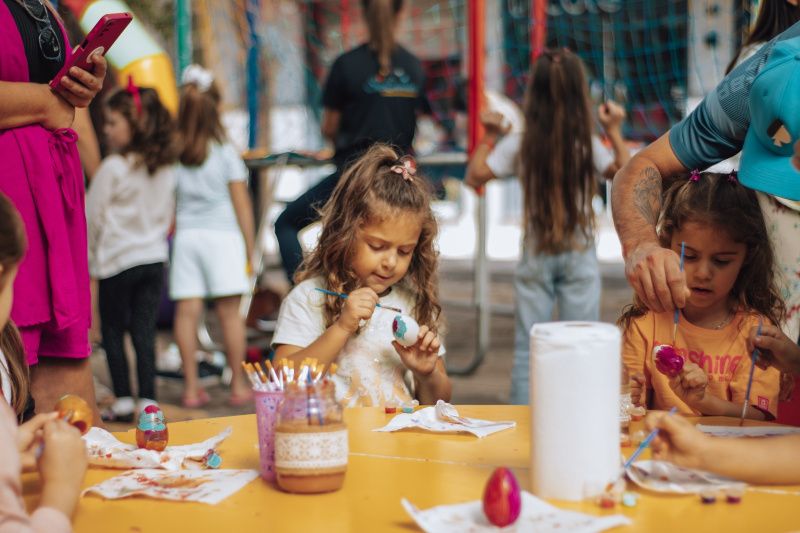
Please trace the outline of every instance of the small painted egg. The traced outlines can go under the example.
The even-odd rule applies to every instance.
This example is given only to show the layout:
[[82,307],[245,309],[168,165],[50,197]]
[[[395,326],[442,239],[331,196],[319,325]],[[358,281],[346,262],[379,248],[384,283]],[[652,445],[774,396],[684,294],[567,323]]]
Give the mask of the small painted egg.
[[93,425],[93,413],[91,408],[85,400],[78,396],[73,394],[66,394],[59,399],[55,406],[55,411],[59,412],[59,417],[78,429],[82,435],[86,434]]
[[483,511],[490,523],[499,527],[505,527],[515,522],[519,517],[521,510],[521,492],[516,477],[509,469],[501,467],[495,470],[485,486],[483,498]]
[[138,447],[150,450],[162,451],[166,448],[168,441],[168,430],[163,412],[157,405],[152,404],[145,407],[140,414],[136,431],[136,439]]
[[667,345],[659,345],[654,348],[655,365],[660,372],[670,378],[674,378],[680,374],[684,365],[684,358],[677,352],[673,346]]
[[408,347],[413,346],[418,340],[420,328],[418,323],[411,317],[407,315],[396,315],[392,324],[392,331],[394,339],[403,346]]

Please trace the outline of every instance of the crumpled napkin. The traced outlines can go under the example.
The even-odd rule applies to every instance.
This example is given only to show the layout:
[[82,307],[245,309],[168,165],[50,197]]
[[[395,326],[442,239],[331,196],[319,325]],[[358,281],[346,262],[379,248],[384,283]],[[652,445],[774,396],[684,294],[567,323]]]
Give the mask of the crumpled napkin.
[[744,483],[702,471],[681,467],[665,461],[650,460],[638,461],[629,467],[626,472],[629,478],[642,488],[658,492],[677,494],[697,494],[710,489],[721,489],[735,487],[747,487]]
[[118,499],[136,495],[166,500],[212,504],[217,504],[238,491],[260,475],[254,470],[213,470],[197,471],[197,470],[174,472],[162,470],[145,469],[141,470],[131,470],[120,475],[106,480],[83,491],[82,495],[90,493],[97,494],[106,499]]
[[[578,533],[594,533],[633,523],[624,515],[594,516],[560,509],[522,490],[522,509],[518,520],[512,525],[502,529],[502,531],[534,531],[538,533],[552,532],[557,533],[573,532]],[[483,512],[481,500],[459,504],[438,506],[422,511],[418,509],[406,499],[402,499],[401,503],[406,511],[426,533],[472,533],[501,531],[490,523]]]
[[165,450],[161,452],[139,448],[135,445],[121,442],[114,435],[103,429],[93,427],[84,437],[89,457],[89,465],[110,468],[126,469],[133,468],[137,469],[146,468],[153,469],[178,470],[185,468],[202,468],[201,461],[209,449],[216,449],[232,432],[232,428],[228,427],[220,433],[200,443],[176,446],[167,446]]
[[435,432],[465,432],[470,433],[480,438],[503,430],[512,428],[516,426],[516,421],[490,421],[468,418],[459,416],[454,406],[439,399],[435,406],[424,408],[413,413],[398,414],[384,427],[373,430],[379,432],[391,432],[407,428],[419,428]]

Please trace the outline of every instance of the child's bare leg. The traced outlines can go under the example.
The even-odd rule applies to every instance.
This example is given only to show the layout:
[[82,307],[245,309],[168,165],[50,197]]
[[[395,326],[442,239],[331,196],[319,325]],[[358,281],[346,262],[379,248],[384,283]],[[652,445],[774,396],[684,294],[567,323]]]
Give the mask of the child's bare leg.
[[244,360],[246,349],[246,328],[244,318],[240,316],[239,311],[241,295],[222,297],[215,300],[215,309],[221,324],[227,359],[232,372],[231,391],[233,398],[250,397],[250,388],[247,384],[241,364]]
[[198,342],[197,337],[197,325],[203,309],[203,301],[199,298],[182,299],[177,302],[174,323],[174,333],[175,341],[179,349],[183,365],[184,381],[184,401],[190,403],[197,400],[200,392],[196,355]]

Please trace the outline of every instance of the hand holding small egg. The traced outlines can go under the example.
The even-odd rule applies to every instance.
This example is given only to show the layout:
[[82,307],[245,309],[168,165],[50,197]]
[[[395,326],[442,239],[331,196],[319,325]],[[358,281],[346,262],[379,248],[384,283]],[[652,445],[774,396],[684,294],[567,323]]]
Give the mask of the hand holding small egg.
[[398,315],[393,322],[393,335],[395,339],[392,344],[406,367],[419,377],[429,376],[435,369],[438,361],[438,355],[441,344],[437,335],[426,326],[419,326],[414,319],[406,315]]
[[685,403],[694,408],[705,399],[708,382],[708,377],[704,370],[696,364],[688,361],[686,361],[682,370],[678,375],[670,379],[669,384],[672,389]]

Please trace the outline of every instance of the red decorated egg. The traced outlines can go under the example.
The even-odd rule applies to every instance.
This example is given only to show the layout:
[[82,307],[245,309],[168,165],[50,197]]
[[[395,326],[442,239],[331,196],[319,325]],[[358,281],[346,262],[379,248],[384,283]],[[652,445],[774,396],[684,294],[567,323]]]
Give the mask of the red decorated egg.
[[486,484],[483,497],[483,510],[489,522],[498,527],[505,527],[515,522],[519,517],[521,510],[521,492],[517,481],[514,475],[509,469],[502,467],[496,469]]

